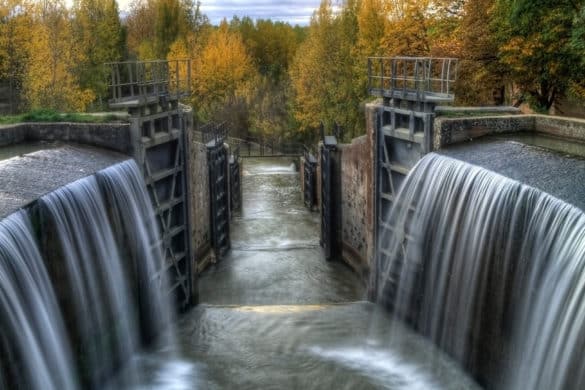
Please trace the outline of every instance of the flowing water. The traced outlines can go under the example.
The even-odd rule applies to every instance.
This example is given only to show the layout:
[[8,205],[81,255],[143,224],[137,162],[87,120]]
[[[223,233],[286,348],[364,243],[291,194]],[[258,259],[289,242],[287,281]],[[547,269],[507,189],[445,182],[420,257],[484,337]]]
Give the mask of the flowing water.
[[[200,277],[200,305],[179,319],[177,325],[180,354],[184,362],[192,362],[197,371],[179,377],[183,388],[236,389],[473,389],[478,387],[454,361],[426,340],[398,322],[375,304],[363,301],[366,287],[349,268],[341,263],[325,261],[318,241],[320,214],[310,212],[304,207],[299,189],[299,176],[288,159],[243,159],[243,209],[232,221],[232,251],[229,256],[206,270]],[[160,366],[164,366],[165,358],[159,358]],[[153,353],[151,361],[158,360]]]
[[388,222],[394,229],[379,239],[387,255],[378,257],[373,281],[379,288],[380,300],[393,310],[395,316],[407,322],[464,365],[489,387],[516,389],[550,389],[581,388],[585,387],[585,364],[582,355],[585,339],[585,279],[583,275],[585,263],[585,217],[582,211],[549,195],[484,169],[446,157],[430,154],[421,160],[407,178],[388,217]]
[[[0,222],[0,330],[0,345],[4,353],[0,358],[0,365],[3,374],[0,378],[1,388],[72,389],[77,387],[77,383],[69,341],[66,336],[63,320],[53,289],[43,262],[26,213],[22,211],[11,215]],[[16,381],[11,378],[21,379]]]
[[[0,225],[1,294],[0,309],[6,322],[1,337],[3,349],[9,353],[2,355],[2,366],[22,366],[27,374],[3,378],[7,387],[46,389],[102,388],[124,366],[112,387],[118,388],[130,387],[142,382],[138,356],[143,343],[162,331],[171,323],[170,305],[161,294],[164,289],[164,278],[154,273],[162,264],[159,238],[153,212],[139,169],[134,162],[125,162],[63,187],[43,197],[37,211],[22,211],[2,221]],[[41,226],[41,246],[33,237],[28,220],[30,213]],[[174,336],[162,339],[166,345],[174,344]],[[47,273],[43,263],[50,265]]]
[[[546,194],[486,170],[432,153],[423,159],[409,175],[387,220],[395,227],[392,234],[379,238],[386,255],[378,258],[372,277],[379,289],[380,301],[393,310],[392,315],[374,303],[363,302],[365,287],[353,272],[339,262],[326,262],[318,245],[319,216],[304,209],[298,189],[300,180],[287,159],[244,160],[243,211],[234,218],[232,254],[203,273],[200,278],[202,304],[175,320],[169,312],[170,305],[160,293],[166,281],[157,272],[162,260],[156,223],[139,169],[132,161],[119,164],[44,196],[37,208],[15,214],[0,222],[0,350],[0,387],[44,389],[108,388],[163,389],[223,388],[458,389],[478,388],[460,366],[464,366],[487,387],[553,389],[585,387],[585,364],[580,356],[585,342],[585,278],[585,218],[581,211]],[[143,345],[165,329],[164,335],[146,351]]]

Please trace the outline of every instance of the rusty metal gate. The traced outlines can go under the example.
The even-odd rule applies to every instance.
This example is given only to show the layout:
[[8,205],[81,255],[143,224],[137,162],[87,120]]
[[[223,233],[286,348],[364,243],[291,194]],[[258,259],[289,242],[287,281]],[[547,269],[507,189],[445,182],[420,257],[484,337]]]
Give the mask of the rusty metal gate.
[[304,177],[303,183],[304,187],[303,196],[305,205],[312,211],[314,206],[316,203],[316,175],[317,161],[313,154],[307,149],[305,149],[304,154],[304,167],[303,171]]
[[335,136],[325,136],[321,150],[321,246],[323,247],[326,259],[330,260],[334,257],[336,246],[335,220],[334,205],[335,202],[332,191],[333,187],[334,173],[333,164],[334,166],[333,153],[336,148],[337,142]]
[[209,172],[210,198],[210,212],[211,238],[213,249],[218,260],[224,257],[230,249],[230,243],[229,208],[230,204],[229,193],[229,160],[228,151],[224,144],[225,139],[227,135],[227,129],[224,122],[220,124],[209,124],[201,129],[203,140],[207,148],[207,156]]
[[240,168],[241,161],[240,156],[240,146],[238,145],[231,154],[229,163],[230,167],[230,203],[231,211],[239,210],[241,206],[241,191]]

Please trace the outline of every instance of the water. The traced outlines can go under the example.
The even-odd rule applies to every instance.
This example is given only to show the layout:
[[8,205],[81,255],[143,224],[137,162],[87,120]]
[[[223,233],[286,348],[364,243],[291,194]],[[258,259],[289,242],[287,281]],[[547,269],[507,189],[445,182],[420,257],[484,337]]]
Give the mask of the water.
[[388,222],[395,228],[379,238],[386,255],[377,259],[373,281],[379,288],[380,301],[392,309],[395,316],[404,320],[465,366],[487,387],[516,389],[520,388],[543,389],[581,388],[585,387],[585,365],[581,357],[585,335],[585,279],[583,275],[585,260],[585,217],[581,211],[549,195],[484,169],[446,157],[431,154],[422,159],[407,178],[388,217]]
[[[143,346],[160,334],[167,335],[157,340],[165,345],[160,349],[170,360],[173,355],[168,351],[174,347],[172,328],[171,304],[161,293],[166,290],[164,278],[155,272],[163,265],[159,236],[152,208],[139,170],[134,162],[127,161],[65,186],[41,198],[37,209],[21,212],[0,222],[1,297],[0,310],[4,315],[0,343],[7,359],[1,365],[11,368],[12,372],[4,370],[3,386],[38,389],[115,388],[129,388],[143,383],[144,365],[141,359]],[[37,245],[28,223],[29,213],[41,227],[41,245]],[[20,365],[26,374],[21,375]]]
[[2,331],[0,335],[0,365],[4,378],[0,378],[0,386],[4,388],[66,389],[73,389],[78,386],[69,341],[66,336],[63,320],[52,286],[42,260],[26,213],[21,211],[11,215],[0,222],[0,327]]
[[59,146],[55,143],[42,141],[38,141],[36,142],[29,142],[17,144],[6,146],[0,146],[0,161],[30,153],[42,150],[51,148]]
[[[203,273],[199,280],[201,304],[178,320],[177,327],[182,359],[197,366],[197,377],[183,376],[183,388],[234,389],[473,389],[478,387],[454,361],[422,337],[411,331],[375,304],[364,302],[365,287],[356,274],[341,262],[326,262],[318,242],[320,213],[311,213],[304,206],[299,188],[299,175],[294,173],[288,159],[245,159],[243,163],[243,209],[234,219],[232,225],[233,249],[229,256]],[[161,368],[166,360],[160,358]]]

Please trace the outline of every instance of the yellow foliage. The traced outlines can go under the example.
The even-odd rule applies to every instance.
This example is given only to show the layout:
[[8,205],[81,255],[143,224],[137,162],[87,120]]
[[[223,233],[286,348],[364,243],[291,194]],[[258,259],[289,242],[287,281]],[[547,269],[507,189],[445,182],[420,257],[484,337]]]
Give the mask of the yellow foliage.
[[[249,85],[256,73],[253,63],[239,34],[230,31],[225,24],[218,29],[212,32],[199,57],[193,60],[192,82],[194,97],[194,105],[202,110],[203,117],[207,117],[220,105],[234,100],[239,97],[245,97],[248,91]],[[179,51],[179,47],[174,47],[174,51]]]
[[71,23],[63,3],[52,0],[48,0],[42,3],[38,3],[35,8],[35,21],[31,33],[36,38],[29,42],[30,59],[24,84],[25,96],[30,108],[50,108],[63,111],[84,111],[88,104],[96,98],[91,90],[82,90],[79,86],[79,81],[74,72],[75,65],[83,59],[82,55],[78,52],[74,43],[71,31]]

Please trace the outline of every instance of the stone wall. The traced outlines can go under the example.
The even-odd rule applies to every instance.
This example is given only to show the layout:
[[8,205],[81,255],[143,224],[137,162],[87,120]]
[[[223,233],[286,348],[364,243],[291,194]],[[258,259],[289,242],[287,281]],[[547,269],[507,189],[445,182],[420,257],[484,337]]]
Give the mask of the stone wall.
[[190,203],[190,214],[192,230],[192,244],[197,262],[197,268],[199,272],[209,263],[211,252],[211,238],[209,180],[209,174],[207,154],[207,147],[201,142],[200,135],[192,131],[188,131],[189,169]]
[[371,230],[370,222],[373,211],[370,204],[373,192],[368,189],[373,188],[371,160],[367,158],[370,146],[366,135],[353,140],[351,144],[339,146],[341,157],[341,228],[342,258],[354,268],[360,275],[366,275],[369,268],[368,259],[371,236]]
[[376,113],[377,109],[375,105],[368,105],[366,109],[366,118],[367,134],[352,140],[351,144],[338,144],[338,151],[336,155],[340,162],[340,167],[338,171],[340,175],[339,188],[333,191],[339,191],[340,207],[340,219],[341,225],[338,233],[341,244],[341,258],[348,264],[366,281],[368,277],[374,254],[374,235],[375,207],[374,190],[375,186],[374,165],[375,150],[374,145]]

